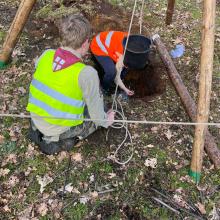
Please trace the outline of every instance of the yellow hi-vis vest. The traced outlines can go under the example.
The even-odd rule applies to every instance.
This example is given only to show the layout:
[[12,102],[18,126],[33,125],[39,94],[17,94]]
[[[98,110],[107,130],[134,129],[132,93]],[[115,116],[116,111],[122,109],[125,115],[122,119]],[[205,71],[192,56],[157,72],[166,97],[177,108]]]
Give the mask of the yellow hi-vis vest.
[[81,71],[85,66],[83,63],[78,62],[64,69],[54,72],[52,69],[55,52],[54,50],[48,50],[43,54],[38,63],[38,65],[33,77],[30,87],[29,102],[27,107],[27,111],[34,113],[37,115],[42,116],[64,118],[69,118],[67,119],[60,119],[42,118],[48,123],[57,125],[62,126],[76,126],[82,124],[83,120],[74,120],[77,119],[83,119],[84,108],[85,104],[83,100],[83,95],[80,87],[78,83],[78,78]]

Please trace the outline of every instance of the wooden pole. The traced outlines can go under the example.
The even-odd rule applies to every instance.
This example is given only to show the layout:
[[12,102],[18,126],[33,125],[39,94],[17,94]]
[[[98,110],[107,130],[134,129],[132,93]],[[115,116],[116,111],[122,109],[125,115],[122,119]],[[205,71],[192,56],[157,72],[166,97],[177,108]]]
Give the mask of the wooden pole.
[[[165,46],[161,40],[160,39],[159,35],[154,35],[153,38],[154,43],[156,46],[161,58],[165,65],[166,66],[168,75],[180,98],[182,102],[187,113],[193,122],[197,121],[196,120],[196,115],[197,109],[196,105],[194,101],[190,95],[181,78],[177,71],[177,70]],[[216,144],[215,142],[215,138],[210,134],[208,130],[206,131],[205,142],[205,149],[209,157],[215,166],[216,170],[220,168],[220,150]]]
[[175,4],[175,0],[168,0],[168,4],[166,16],[166,24],[169,25],[173,22],[172,21],[174,10]]
[[24,26],[33,7],[36,1],[37,0],[22,0],[19,7],[15,17],[12,23],[8,32],[5,40],[3,46],[0,56],[0,69],[5,67],[17,42]]
[[[201,60],[200,70],[199,93],[198,107],[197,118],[197,123],[204,123],[208,122],[209,115],[210,101],[211,90],[212,82],[213,62],[214,48],[215,22],[215,18],[216,2],[215,0],[209,1],[211,0],[204,0],[203,23],[202,37]],[[196,125],[194,142],[192,156],[190,175],[197,183],[200,181],[201,172],[202,168],[203,155],[204,145],[205,133],[207,129],[207,125],[199,124],[201,125]]]

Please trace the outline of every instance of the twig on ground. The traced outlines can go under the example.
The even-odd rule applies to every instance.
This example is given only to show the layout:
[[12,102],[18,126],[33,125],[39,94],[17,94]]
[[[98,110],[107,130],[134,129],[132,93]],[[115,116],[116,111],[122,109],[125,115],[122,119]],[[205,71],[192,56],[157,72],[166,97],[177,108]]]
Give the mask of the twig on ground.
[[107,190],[106,190],[98,192],[98,194],[103,194],[115,191],[114,189],[109,189]]
[[156,193],[160,195],[164,198],[168,200],[171,204],[175,206],[176,209],[179,209],[181,207],[177,204],[175,203],[177,202],[173,201],[173,200],[170,196],[166,195],[154,188],[151,189]]
[[179,214],[181,213],[177,210],[173,208],[164,202],[157,198],[156,197],[152,197],[152,199],[156,201],[169,209],[177,214]]
[[71,154],[69,153],[68,165],[67,170],[65,177],[65,179],[62,193],[62,201],[64,196],[65,190],[65,189],[69,176],[71,161]]
[[[187,207],[189,207],[189,210],[185,208],[182,207],[174,202],[171,197],[164,194],[157,190],[158,189],[152,188],[152,190],[156,193],[160,195],[164,198],[170,203],[174,206],[175,206],[176,209],[175,209],[171,207],[173,209],[179,212],[180,215],[180,211],[184,212],[188,214],[201,220],[207,219],[205,218],[207,217],[203,217],[201,213],[198,209],[197,207],[192,204],[190,206],[190,204],[186,202]],[[168,205],[167,204],[160,200],[162,202],[165,204],[164,206]],[[154,198],[156,197],[151,197]],[[159,202],[158,200],[157,202]]]

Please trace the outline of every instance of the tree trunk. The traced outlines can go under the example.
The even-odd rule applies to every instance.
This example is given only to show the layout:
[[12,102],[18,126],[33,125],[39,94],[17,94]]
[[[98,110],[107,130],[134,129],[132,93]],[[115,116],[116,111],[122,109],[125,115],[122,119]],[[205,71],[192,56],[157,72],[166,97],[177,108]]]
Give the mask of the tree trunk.
[[166,24],[169,25],[173,22],[172,21],[174,10],[175,4],[175,0],[168,0],[168,4],[166,16]]

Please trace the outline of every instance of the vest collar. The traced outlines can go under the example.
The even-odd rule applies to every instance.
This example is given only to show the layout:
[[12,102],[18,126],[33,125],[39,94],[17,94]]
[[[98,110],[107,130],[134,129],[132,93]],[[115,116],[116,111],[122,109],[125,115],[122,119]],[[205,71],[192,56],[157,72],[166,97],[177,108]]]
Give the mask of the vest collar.
[[64,47],[66,48],[58,48],[55,53],[53,61],[53,71],[55,72],[66,68],[76,63],[81,61],[81,55],[74,50]]

